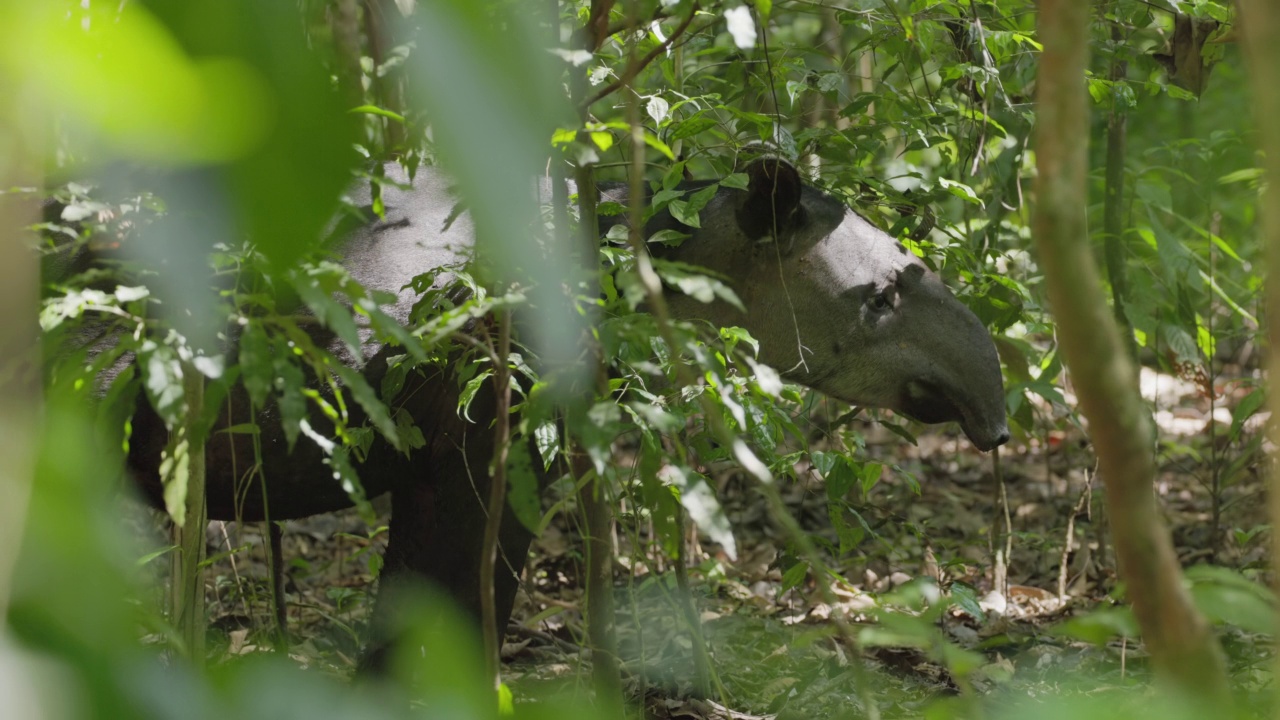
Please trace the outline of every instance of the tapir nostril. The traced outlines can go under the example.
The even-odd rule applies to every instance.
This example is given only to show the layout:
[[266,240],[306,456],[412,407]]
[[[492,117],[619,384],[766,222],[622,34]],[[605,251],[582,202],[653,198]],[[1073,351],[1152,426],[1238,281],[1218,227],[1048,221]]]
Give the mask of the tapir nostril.
[[1006,429],[995,439],[995,446],[1000,446],[1006,444],[1010,439],[1010,432]]

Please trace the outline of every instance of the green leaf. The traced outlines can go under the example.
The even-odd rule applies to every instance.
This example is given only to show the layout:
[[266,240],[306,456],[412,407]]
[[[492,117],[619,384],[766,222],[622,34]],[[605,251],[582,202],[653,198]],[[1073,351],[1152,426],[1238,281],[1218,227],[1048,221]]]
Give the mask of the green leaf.
[[1224,185],[1243,182],[1255,183],[1263,178],[1265,169],[1258,167],[1238,170],[1224,175],[1218,179],[1218,183]]
[[531,531],[538,531],[542,511],[540,490],[537,474],[534,467],[530,444],[522,438],[512,437],[506,469],[508,488],[508,503],[521,523]]
[[913,445],[917,445],[917,439],[905,427],[889,421],[881,419],[879,422],[880,425],[899,437]]
[[[352,312],[349,308],[335,300],[331,293],[335,284],[332,274],[335,266],[329,263],[322,264],[294,277],[292,284],[299,296],[324,326],[334,331],[347,347],[352,356],[357,359],[362,357],[361,347],[362,343]],[[330,287],[322,288],[320,283],[324,283]],[[346,270],[340,270],[344,275]]]
[[556,422],[548,421],[537,426],[534,431],[534,440],[543,462],[543,469],[548,470],[560,451],[559,431]]
[[1276,628],[1276,598],[1268,588],[1245,578],[1238,573],[1226,568],[1204,565],[1199,565],[1186,570],[1185,576],[1192,583],[1191,592],[1196,606],[1213,622],[1231,624],[1251,632],[1274,635]]
[[663,281],[678,288],[682,292],[704,303],[709,303],[719,299],[745,312],[741,301],[727,284],[719,279],[699,272],[698,268],[681,262],[666,260],[653,257],[654,269]]
[[163,486],[163,494],[166,511],[177,526],[184,527],[186,517],[186,499],[190,473],[190,444],[186,435],[185,426],[178,426],[171,431],[168,443],[162,451],[159,472]]
[[403,124],[407,122],[404,116],[389,110],[373,105],[366,104],[351,109],[347,112],[355,114],[369,114],[387,118]]
[[170,545],[143,555],[135,561],[135,566],[140,568],[149,564],[153,561],[176,550],[181,548],[177,545]]
[[1104,645],[1115,637],[1135,638],[1139,636],[1139,630],[1136,619],[1129,607],[1106,607],[1072,619],[1051,629],[1053,635],[1077,639],[1100,646]]
[[355,506],[362,519],[371,526],[375,524],[376,514],[368,500],[364,489],[357,472],[351,462],[347,449],[342,446],[335,446],[330,449],[326,462],[333,470],[334,478],[338,480],[344,491]]
[[1264,406],[1266,398],[1264,388],[1256,388],[1237,405],[1232,414],[1232,424],[1229,435],[1229,441],[1233,443],[1238,439],[1245,422]]
[[673,124],[674,128],[670,136],[673,141],[689,138],[716,126],[718,122],[714,117],[703,112],[699,112],[687,119]]
[[701,228],[699,213],[717,193],[719,189],[719,184],[713,184],[696,192],[686,200],[674,200],[669,204],[669,209],[673,217],[680,222],[690,227]]
[[[669,228],[658,231],[648,238],[647,242],[651,244],[661,244],[670,247],[678,247],[687,239],[692,236],[688,233]],[[623,229],[625,236],[625,227]]]
[[745,329],[740,327],[733,326],[720,328],[719,333],[721,340],[725,342],[726,348],[726,352],[732,353],[739,342],[745,343],[751,347],[754,355],[758,356],[759,350],[759,342]]
[[1197,312],[1196,317],[1196,341],[1198,349],[1205,358],[1214,358],[1216,349],[1216,340],[1211,332],[1209,327],[1205,324],[1202,317]]
[[485,370],[469,380],[465,385],[459,396],[458,405],[458,410],[461,415],[469,421],[474,422],[469,413],[471,404],[486,380],[493,375],[493,370]]
[[825,479],[827,486],[828,497],[835,499],[846,497],[858,480],[858,476],[847,458],[843,456],[838,456],[830,472],[826,474]]
[[1210,232],[1191,220],[1181,215],[1173,215],[1180,221],[1195,232],[1202,237],[1207,239],[1222,252],[1232,259],[1238,262],[1243,262],[1242,258],[1235,251],[1223,238]]
[[280,421],[286,436],[288,448],[292,450],[300,430],[300,424],[306,416],[306,399],[303,393],[305,382],[302,370],[294,363],[290,357],[277,354],[273,361],[275,372],[273,383],[277,393],[277,405],[280,411]]
[[186,405],[183,384],[183,371],[180,360],[173,348],[166,344],[160,344],[147,339],[139,350],[139,357],[142,376],[147,395],[153,408],[170,429],[180,424],[185,414]]
[[873,487],[878,483],[883,473],[883,464],[872,462],[868,462],[863,464],[858,473],[861,481],[861,488],[864,495],[870,492]]
[[963,183],[939,177],[938,180],[940,186],[952,195],[972,204],[980,207],[984,205],[973,189],[969,186]]
[[656,124],[660,126],[670,117],[670,107],[668,102],[659,95],[656,94],[650,97],[646,105],[646,111]]
[[252,408],[257,409],[263,408],[274,383],[275,373],[275,361],[270,350],[269,340],[261,324],[250,320],[240,338],[238,348],[238,363],[241,369],[242,383],[249,396]]
[[804,580],[808,573],[809,567],[805,562],[798,562],[790,566],[783,574],[779,590],[779,594],[784,593],[788,590],[799,586]]
[[[810,465],[818,472],[821,477],[825,478],[841,460],[840,454],[835,452],[817,451],[813,451],[809,453]],[[830,491],[827,495],[831,496]]]
[[1258,324],[1258,319],[1241,306],[1223,290],[1214,277],[1202,270],[1197,270],[1199,276],[1211,290],[1215,294],[1235,312],[1239,315],[1247,320],[1254,325]]
[[647,131],[644,131],[644,139],[645,143],[665,156],[668,160],[675,161],[675,155],[668,145]]
[[[413,416],[407,409],[401,407],[396,409],[394,417],[398,435],[401,439],[406,451],[425,447],[426,441],[421,429],[415,424]],[[368,445],[362,446],[362,451],[367,451]],[[357,429],[353,429],[349,432],[354,433]]]
[[952,602],[967,613],[980,621],[985,620],[985,614],[980,606],[975,588],[960,582],[956,582],[951,585],[949,595]]
[[588,134],[594,144],[603,152],[607,151],[614,145],[614,139],[612,133],[605,131],[593,131]]

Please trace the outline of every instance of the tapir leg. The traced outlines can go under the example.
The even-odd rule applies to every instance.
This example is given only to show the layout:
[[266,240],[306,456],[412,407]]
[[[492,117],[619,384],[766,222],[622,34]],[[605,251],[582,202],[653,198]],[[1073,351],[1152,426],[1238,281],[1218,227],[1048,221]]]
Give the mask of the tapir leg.
[[[473,423],[457,418],[455,392],[438,392],[443,404],[431,401],[443,384],[418,389],[425,395],[419,401],[449,410],[438,415],[433,427],[423,427],[429,444],[416,454],[411,468],[393,481],[390,532],[368,650],[361,664],[363,670],[383,670],[405,619],[397,616],[397,597],[423,582],[445,592],[464,610],[480,621],[480,567],[490,485],[489,467],[495,447],[491,421],[492,393],[485,389],[472,402]],[[504,630],[510,616],[532,535],[512,513],[508,504],[504,506],[494,584],[496,625]]]

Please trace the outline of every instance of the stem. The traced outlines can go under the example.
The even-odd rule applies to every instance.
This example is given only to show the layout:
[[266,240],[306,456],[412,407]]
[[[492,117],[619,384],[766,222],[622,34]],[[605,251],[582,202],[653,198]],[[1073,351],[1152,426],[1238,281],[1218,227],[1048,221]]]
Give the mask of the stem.
[[[692,634],[694,673],[693,685],[696,697],[711,698],[711,677],[712,671],[710,657],[702,630],[700,617],[694,603],[687,570],[687,535],[691,526],[682,506],[677,505],[676,510],[679,538],[675,568],[677,586],[680,592],[677,601]],[[727,697],[717,678],[717,699],[725,701]]]
[[592,652],[592,672],[598,705],[606,716],[620,717],[622,712],[621,670],[618,660],[616,636],[614,630],[615,612],[612,577],[613,546],[611,540],[613,518],[603,476],[593,473],[585,455],[578,453],[574,456],[575,476],[595,475],[593,481],[581,485],[579,500],[583,510],[586,534],[587,627],[589,644]]
[[482,629],[487,670],[497,691],[501,682],[500,669],[501,630],[496,626],[495,573],[498,551],[498,538],[504,513],[507,482],[506,471],[511,442],[510,414],[510,387],[511,375],[509,362],[511,335],[511,316],[509,308],[503,308],[498,319],[498,342],[493,380],[495,393],[496,416],[495,421],[495,454],[489,494],[480,568]]
[[[1217,438],[1216,405],[1217,398],[1216,387],[1216,375],[1214,369],[1214,352],[1205,353],[1207,385],[1204,389],[1209,398],[1210,408],[1208,427],[1209,437],[1211,485],[1211,527],[1210,562],[1216,562],[1222,539],[1221,514],[1222,506],[1222,479]],[[1209,306],[1206,319],[1211,351],[1216,347],[1214,328],[1215,302],[1214,296],[1211,292],[1208,297]],[[1216,268],[1216,249],[1211,241],[1208,245],[1209,259],[1209,274],[1212,281],[1217,283]],[[1212,213],[1208,228],[1212,236],[1218,236],[1220,231],[1219,214]]]
[[205,439],[199,435],[196,428],[203,410],[204,378],[189,362],[182,366],[186,414],[184,424],[173,431],[178,434],[174,448],[185,444],[189,464],[185,502],[185,518],[182,526],[175,526],[175,541],[180,551],[172,554],[173,561],[171,618],[179,636],[183,640],[189,661],[198,667],[204,664],[205,633],[204,563],[206,551],[207,510],[205,464]]
[[[623,713],[621,674],[614,628],[615,612],[612,577],[612,509],[607,500],[605,479],[594,473],[584,453],[571,453],[571,469],[580,489],[578,496],[586,528],[586,579],[588,644],[592,652],[592,671],[598,706],[606,716],[621,717]],[[599,252],[598,194],[593,167],[581,163],[575,170],[579,212],[579,241],[576,249],[578,269],[584,279],[584,293],[598,294]],[[580,35],[589,50],[594,52],[601,41],[602,24],[607,22],[612,0],[594,0],[587,26]],[[585,65],[570,72],[570,91],[583,123],[587,122],[591,101],[583,101],[587,91],[587,69]],[[608,397],[608,380],[602,352],[592,335],[585,338],[594,368],[596,396]],[[557,186],[553,191],[553,204],[564,203],[562,211],[555,207],[557,229],[567,230],[567,194],[561,201]],[[553,183],[564,185],[553,175]]]
[[993,473],[997,491],[998,505],[1000,511],[999,530],[993,539],[993,545],[995,549],[995,566],[993,570],[993,589],[1008,597],[1008,566],[1012,543],[1011,518],[1006,487],[1000,463],[1000,452],[998,448],[993,451]]
[[1063,549],[1060,560],[1058,583],[1058,596],[1061,601],[1065,601],[1066,597],[1070,554],[1074,543],[1075,519],[1083,509],[1092,490],[1092,481],[1087,479],[1084,487],[1069,517],[1065,533]]
[[[1129,294],[1124,247],[1123,208],[1124,174],[1127,127],[1127,114],[1118,102],[1118,94],[1113,91],[1108,117],[1104,199],[1104,254],[1112,292],[1113,312],[1127,351],[1133,361],[1137,362],[1137,348],[1131,324],[1127,316],[1124,303]],[[1119,24],[1113,24],[1111,30],[1113,56],[1109,76],[1113,83],[1123,82],[1127,75],[1127,61],[1119,57],[1122,38]]]

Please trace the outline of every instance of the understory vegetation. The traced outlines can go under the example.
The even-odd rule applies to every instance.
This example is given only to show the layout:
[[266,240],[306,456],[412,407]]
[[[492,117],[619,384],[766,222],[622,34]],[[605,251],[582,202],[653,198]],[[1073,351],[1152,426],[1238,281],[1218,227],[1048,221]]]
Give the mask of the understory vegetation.
[[[15,717],[616,717],[1250,717],[1274,714],[1275,616],[1271,543],[1265,292],[1267,175],[1256,123],[1274,103],[1245,51],[1242,12],[1270,31],[1263,4],[1206,0],[1099,0],[1088,7],[1082,76],[1038,24],[1072,0],[363,0],[83,2],[0,6],[0,297],[9,309],[0,352],[0,695]],[[781,157],[925,261],[992,334],[1002,367],[1011,442],[982,454],[957,429],[825,398],[759,361],[760,340],[742,328],[669,318],[661,293],[739,304],[734,281],[649,253],[687,238],[673,229],[646,238],[628,230],[664,211],[691,228],[719,188],[746,188],[749,161]],[[409,453],[425,438],[396,398],[414,376],[453,371],[460,418],[496,402],[495,459],[488,468],[521,522],[538,533],[502,650],[446,600],[424,595],[413,631],[433,652],[398,659],[385,677],[354,679],[387,546],[387,510],[360,471],[376,442]],[[478,231],[475,263],[422,270],[407,323],[384,310],[394,298],[357,283],[333,252],[338,238],[399,183],[387,163],[414,174],[442,167]],[[353,510],[274,524],[203,521],[204,446],[221,411],[242,397],[261,416],[216,432],[250,437],[255,453],[235,458],[237,477],[269,481],[258,443],[270,423],[292,447],[320,453]],[[1064,291],[1108,303],[1092,332],[1120,341],[1104,362],[1142,404],[1135,432],[1151,477],[1130,477],[1153,512],[1124,505],[1093,410],[1105,406],[1073,354]],[[171,433],[161,466],[164,512],[138,504],[124,465],[139,407],[150,407]],[[1102,284],[1053,278],[1047,213],[1067,203]],[[350,365],[371,339],[403,348],[375,384]],[[1123,530],[1140,527],[1172,549],[1133,560]],[[1155,575],[1171,579],[1188,606],[1147,604]],[[1207,651],[1164,641],[1199,623],[1209,628]],[[1087,114],[1073,125],[1053,102],[1075,92]],[[273,563],[283,569],[284,606],[273,607]],[[1068,167],[1074,151],[1086,162],[1072,197]]]

